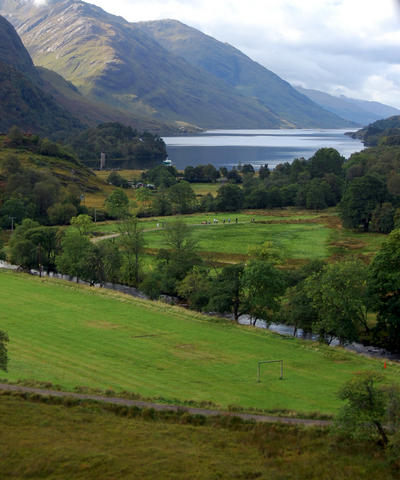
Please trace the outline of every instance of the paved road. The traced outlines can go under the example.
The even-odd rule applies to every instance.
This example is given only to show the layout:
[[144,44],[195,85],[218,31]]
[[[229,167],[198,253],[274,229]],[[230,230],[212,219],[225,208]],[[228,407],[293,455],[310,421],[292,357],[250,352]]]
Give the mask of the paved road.
[[133,400],[115,397],[107,397],[96,395],[90,395],[27,387],[0,383],[0,391],[24,392],[37,394],[45,396],[62,397],[66,397],[91,400],[119,405],[130,406],[136,406],[140,408],[152,408],[159,411],[171,410],[173,411],[184,410],[191,414],[199,414],[207,416],[214,416],[218,415],[235,416],[247,420],[253,420],[257,422],[269,422],[291,424],[297,424],[319,426],[328,426],[333,423],[329,421],[281,417],[274,416],[260,415],[232,412],[227,412],[215,410],[171,405],[159,404],[150,402]]

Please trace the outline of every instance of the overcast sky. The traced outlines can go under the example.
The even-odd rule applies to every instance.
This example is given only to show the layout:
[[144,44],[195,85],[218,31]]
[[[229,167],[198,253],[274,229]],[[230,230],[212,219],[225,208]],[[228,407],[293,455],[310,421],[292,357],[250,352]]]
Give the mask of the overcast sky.
[[130,21],[152,20],[166,18],[177,19],[241,50],[249,56],[293,84],[299,84],[307,88],[319,89],[334,94],[343,94],[357,98],[380,101],[400,108],[400,1],[391,0],[177,0],[88,0],[109,12],[122,16]]

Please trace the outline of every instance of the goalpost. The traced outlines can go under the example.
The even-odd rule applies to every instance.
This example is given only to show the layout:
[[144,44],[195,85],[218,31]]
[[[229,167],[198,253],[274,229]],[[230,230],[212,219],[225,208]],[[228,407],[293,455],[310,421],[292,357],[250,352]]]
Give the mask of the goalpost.
[[278,363],[278,361],[281,365],[281,369],[280,378],[278,379],[282,380],[283,378],[283,360],[270,360],[268,361],[259,361],[258,364],[258,383],[262,382],[261,381],[260,377],[261,371],[261,365],[263,364]]

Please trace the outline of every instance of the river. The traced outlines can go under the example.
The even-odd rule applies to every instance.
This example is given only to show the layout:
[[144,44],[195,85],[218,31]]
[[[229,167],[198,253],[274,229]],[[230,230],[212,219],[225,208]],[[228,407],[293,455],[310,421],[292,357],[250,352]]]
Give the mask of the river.
[[264,164],[268,164],[270,168],[274,168],[278,163],[291,162],[296,158],[310,158],[319,148],[330,147],[337,149],[341,154],[347,158],[353,153],[364,148],[363,143],[344,134],[350,130],[336,129],[283,129],[281,130],[210,130],[196,135],[176,137],[162,137],[166,144],[169,158],[177,169],[183,169],[187,166],[193,166],[210,163],[218,168],[224,166],[228,168],[242,164],[250,163],[257,169]]

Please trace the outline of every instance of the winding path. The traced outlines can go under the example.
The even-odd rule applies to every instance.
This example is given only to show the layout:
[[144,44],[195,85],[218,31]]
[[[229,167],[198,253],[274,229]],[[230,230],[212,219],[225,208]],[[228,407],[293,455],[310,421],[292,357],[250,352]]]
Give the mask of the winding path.
[[215,416],[219,415],[240,417],[245,420],[253,420],[257,422],[266,422],[303,425],[318,426],[328,426],[332,425],[332,421],[321,420],[293,418],[232,412],[181,406],[160,404],[145,401],[131,400],[123,398],[83,394],[43,389],[0,383],[0,391],[22,392],[54,397],[67,397],[85,400],[93,400],[99,402],[107,403],[126,406],[136,406],[140,408],[152,408],[158,411],[174,411],[183,410],[191,414],[198,414],[208,416]]

